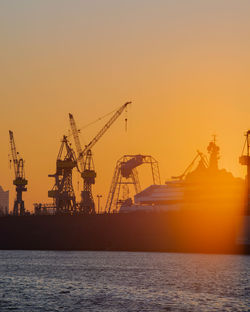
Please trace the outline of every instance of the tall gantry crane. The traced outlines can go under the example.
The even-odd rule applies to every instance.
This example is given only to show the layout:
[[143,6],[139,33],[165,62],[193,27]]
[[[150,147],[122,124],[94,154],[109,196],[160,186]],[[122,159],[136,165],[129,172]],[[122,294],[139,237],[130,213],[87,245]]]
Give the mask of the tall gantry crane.
[[[149,164],[151,167],[152,177],[152,181],[154,185],[160,185],[161,183],[159,168],[158,162],[150,155],[123,155],[117,162],[111,184],[105,208],[105,213],[110,213],[119,212],[121,206],[126,205],[126,204],[131,205],[133,200],[129,196],[129,184],[134,188],[134,194],[140,193],[141,189],[137,168],[144,164]],[[122,188],[124,192],[122,197],[121,199],[121,194]]]
[[79,165],[81,173],[81,176],[83,180],[83,190],[81,193],[81,198],[80,209],[79,207],[81,213],[94,214],[95,212],[95,206],[92,193],[92,185],[95,184],[96,172],[94,169],[94,166],[92,154],[92,149],[94,146],[123,112],[131,102],[127,102],[121,106],[112,116],[109,120],[104,126],[90,142],[86,145],[84,149],[82,149],[79,137],[79,132],[76,126],[76,124],[72,114],[69,114],[70,123],[76,147]]
[[75,195],[72,182],[72,171],[74,167],[77,167],[77,162],[75,154],[73,150],[69,144],[66,136],[64,136],[59,151],[56,163],[56,173],[48,176],[55,178],[55,183],[52,189],[48,193],[48,197],[53,198],[56,209],[56,214],[72,214],[76,213],[76,202]]
[[16,149],[13,132],[9,130],[10,144],[13,163],[14,168],[15,178],[12,183],[16,186],[16,198],[14,202],[13,215],[25,215],[25,209],[24,202],[22,198],[22,193],[26,191],[27,191],[26,184],[27,186],[28,182],[25,178],[24,163],[24,159],[20,158],[19,154]]

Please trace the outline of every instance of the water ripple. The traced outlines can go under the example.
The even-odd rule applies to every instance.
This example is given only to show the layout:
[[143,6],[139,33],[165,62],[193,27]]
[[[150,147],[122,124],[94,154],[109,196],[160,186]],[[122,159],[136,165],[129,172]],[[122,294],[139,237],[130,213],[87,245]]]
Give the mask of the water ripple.
[[101,252],[64,252],[42,251],[0,251],[0,311],[40,312],[59,311],[123,312],[128,311],[134,312],[199,311],[250,311],[250,257],[237,255],[213,255],[162,253]]

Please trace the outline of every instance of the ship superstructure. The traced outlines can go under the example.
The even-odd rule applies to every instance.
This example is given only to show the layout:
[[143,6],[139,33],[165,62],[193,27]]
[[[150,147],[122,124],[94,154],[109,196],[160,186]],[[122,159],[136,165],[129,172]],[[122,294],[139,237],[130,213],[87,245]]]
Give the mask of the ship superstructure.
[[[216,142],[215,135],[213,139],[209,144],[207,150],[209,155],[208,160],[205,155],[198,151],[196,156],[186,169],[181,175],[173,177],[171,181],[166,181],[164,185],[151,185],[134,196],[134,204],[121,207],[120,212],[145,211],[166,211],[188,209],[202,209],[209,206],[209,209],[216,209],[220,207],[219,211],[224,211],[224,209],[233,209],[232,206],[241,201],[244,188],[244,183],[243,179],[233,177],[232,174],[224,169],[219,169],[218,162],[220,149]],[[195,169],[192,169],[196,163]],[[199,160],[197,165],[197,160]]]

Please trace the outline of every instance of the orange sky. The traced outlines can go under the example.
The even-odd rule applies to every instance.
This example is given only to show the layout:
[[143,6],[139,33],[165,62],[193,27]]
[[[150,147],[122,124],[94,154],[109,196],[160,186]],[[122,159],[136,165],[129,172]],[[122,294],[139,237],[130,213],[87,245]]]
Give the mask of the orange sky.
[[[16,1],[3,0],[0,4],[0,29],[1,39],[0,60],[1,72],[0,79],[1,121],[0,126],[2,145],[0,152],[1,166],[0,186],[11,191],[11,208],[13,203],[14,187],[12,183],[14,173],[8,166],[9,141],[8,130],[13,130],[18,150],[25,160],[28,191],[24,196],[29,210],[34,202],[48,202],[47,193],[54,183],[47,175],[55,172],[55,163],[62,135],[69,130],[68,113],[72,113],[80,127],[117,108],[127,101],[134,101],[128,112],[128,131],[125,132],[124,121],[125,115],[121,116],[93,150],[97,177],[95,193],[106,194],[109,188],[116,160],[125,154],[150,154],[159,161],[163,182],[171,176],[181,174],[195,155],[197,148],[205,152],[212,134],[216,133],[221,150],[220,166],[230,171],[236,176],[244,176],[245,170],[238,163],[244,141],[243,132],[250,128],[250,93],[249,89],[250,77],[250,1],[214,1],[145,1],[128,0],[124,1],[107,0],[76,1],[34,1],[30,0]],[[104,124],[103,120],[81,133],[82,142],[87,143]],[[149,182],[149,177],[144,180],[145,187]]]

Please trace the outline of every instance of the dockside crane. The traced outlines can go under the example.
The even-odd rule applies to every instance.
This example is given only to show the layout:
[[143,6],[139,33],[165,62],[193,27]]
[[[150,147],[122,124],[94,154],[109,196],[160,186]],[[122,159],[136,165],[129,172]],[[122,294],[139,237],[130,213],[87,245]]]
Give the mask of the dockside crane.
[[25,178],[24,163],[24,162],[23,158],[20,158],[20,156],[16,149],[13,132],[9,130],[10,144],[12,159],[14,168],[15,178],[12,183],[16,186],[16,198],[14,202],[13,215],[25,215],[25,207],[24,202],[22,198],[22,193],[26,191],[27,191],[26,184],[27,186],[28,182]]
[[66,136],[63,136],[62,142],[59,151],[56,163],[56,173],[48,176],[55,178],[55,183],[52,189],[48,193],[48,197],[52,197],[54,201],[54,205],[56,208],[56,214],[69,214],[71,215],[76,213],[76,202],[75,195],[72,182],[72,172],[73,168],[77,167],[77,160],[75,154],[73,150],[69,144]]
[[79,165],[81,173],[81,176],[83,180],[83,190],[81,193],[81,201],[79,209],[81,213],[95,214],[95,204],[93,199],[92,190],[92,185],[95,184],[96,172],[94,168],[92,153],[92,149],[94,146],[123,112],[131,102],[127,102],[121,106],[112,116],[109,120],[104,126],[90,142],[86,145],[84,149],[82,149],[79,137],[79,132],[76,125],[73,115],[69,114],[70,123],[76,147]]
[[84,157],[83,151],[81,145],[76,124],[73,115],[69,113],[69,118],[73,136],[74,138],[78,159],[78,162],[80,169],[81,176],[83,180],[83,189],[81,193],[81,201],[79,207],[79,214],[95,214],[95,206],[92,193],[92,184],[95,184],[96,173],[94,169],[94,165],[91,150],[87,151],[86,157]]

